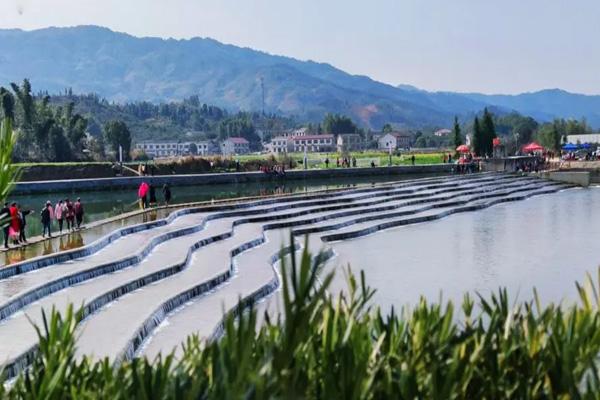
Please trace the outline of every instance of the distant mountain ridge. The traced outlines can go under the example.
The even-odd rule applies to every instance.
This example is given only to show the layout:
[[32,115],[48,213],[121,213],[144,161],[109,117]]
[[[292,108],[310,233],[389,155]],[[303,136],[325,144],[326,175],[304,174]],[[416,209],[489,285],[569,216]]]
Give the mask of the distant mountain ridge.
[[191,95],[198,95],[202,101],[235,110],[262,110],[261,79],[264,84],[265,111],[296,117],[302,120],[318,121],[328,112],[347,114],[364,126],[379,129],[386,123],[410,127],[449,126],[454,115],[469,117],[486,106],[523,113],[546,121],[555,117],[574,118],[585,117],[592,126],[600,127],[600,96],[585,96],[554,90],[510,96],[470,93],[428,92],[406,85],[394,86],[379,82],[365,76],[351,75],[328,64],[300,60],[221,43],[212,39],[196,38],[185,40],[141,38],[95,26],[80,26],[69,28],[49,28],[32,31],[0,30],[0,86],[30,78],[35,90],[57,92],[69,87],[76,93],[94,92],[112,101],[147,100],[157,102],[182,99]]

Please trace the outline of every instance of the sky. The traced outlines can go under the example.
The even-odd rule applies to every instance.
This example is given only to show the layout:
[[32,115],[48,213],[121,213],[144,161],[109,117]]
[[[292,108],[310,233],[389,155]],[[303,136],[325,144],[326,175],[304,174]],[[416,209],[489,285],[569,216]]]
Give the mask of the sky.
[[51,26],[98,25],[137,36],[155,36],[169,38],[209,37],[227,43],[300,59],[329,63],[350,73],[365,75],[390,84],[409,84],[428,90],[511,94],[548,88],[559,88],[578,93],[600,94],[600,0],[594,0],[234,0],[0,0],[0,28],[36,29]]

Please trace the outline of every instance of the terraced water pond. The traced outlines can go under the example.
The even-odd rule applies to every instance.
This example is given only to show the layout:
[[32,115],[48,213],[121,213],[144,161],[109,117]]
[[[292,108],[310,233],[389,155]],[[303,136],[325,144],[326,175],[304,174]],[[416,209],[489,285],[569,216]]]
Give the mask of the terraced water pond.
[[[419,174],[401,177],[358,177],[354,179],[338,179],[332,180],[322,179],[298,181],[283,181],[214,185],[188,186],[172,188],[173,195],[172,204],[176,204],[258,196],[297,193],[320,190],[354,187],[397,180],[418,178]],[[61,199],[69,198],[73,200],[81,196],[85,209],[85,223],[97,221],[112,217],[138,209],[136,198],[136,191],[118,190],[90,192],[53,194],[51,196],[43,195],[14,196],[8,201],[16,201],[25,209],[33,209],[34,213],[27,218],[26,237],[40,235],[42,229],[39,214],[41,207],[48,199],[55,204]],[[90,243],[120,227],[164,218],[170,211],[160,210],[141,216],[131,217],[89,230],[74,233],[33,245],[18,248],[0,254],[0,266],[13,264],[35,257],[78,248]],[[162,194],[160,188],[156,188],[157,200],[162,203]],[[54,232],[58,229],[56,221],[53,225]]]
[[[503,283],[496,276],[512,276],[515,281],[531,273],[532,279],[541,272],[524,262],[508,267],[505,275],[493,270],[507,261],[514,262],[499,250],[517,251],[503,244],[496,252],[488,251],[497,234],[524,241],[522,235],[533,235],[537,229],[535,214],[547,217],[579,193],[590,193],[598,199],[597,191],[566,190],[568,186],[535,178],[493,174],[480,174],[469,176],[440,177],[392,182],[331,193],[305,193],[287,197],[256,200],[209,208],[180,210],[164,220],[112,233],[107,239],[73,252],[48,256],[38,261],[28,261],[0,269],[0,354],[9,375],[24,367],[37,339],[29,321],[41,322],[41,310],[54,306],[63,311],[69,303],[83,304],[87,318],[80,324],[79,353],[118,360],[151,355],[176,348],[187,335],[196,333],[205,338],[218,338],[223,310],[232,311],[238,304],[238,298],[261,300],[260,310],[276,313],[279,294],[278,255],[291,230],[299,242],[305,234],[311,234],[310,249],[315,252],[324,247],[330,257],[330,268],[345,262],[367,269],[369,282],[380,290],[376,301],[385,307],[412,301],[418,292],[436,296],[440,287],[458,291],[470,282],[488,283],[490,287]],[[560,207],[533,207],[530,211],[534,215],[520,224],[507,222],[514,208],[556,198]],[[571,276],[567,274],[557,285],[572,285]],[[491,257],[499,257],[491,269],[487,265]],[[488,279],[467,278],[472,272]],[[498,210],[496,218],[482,217]],[[465,264],[449,259],[468,260]],[[549,246],[545,238],[539,245]],[[583,201],[572,199],[579,207]]]

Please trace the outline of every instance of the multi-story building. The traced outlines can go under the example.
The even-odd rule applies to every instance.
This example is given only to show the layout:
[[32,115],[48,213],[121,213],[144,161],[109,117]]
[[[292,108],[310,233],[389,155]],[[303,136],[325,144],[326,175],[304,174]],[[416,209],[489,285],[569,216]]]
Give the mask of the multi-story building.
[[364,142],[360,134],[350,133],[346,134],[339,134],[337,138],[337,151],[341,153],[341,152],[363,150],[364,148]]
[[382,150],[389,150],[390,148],[393,150],[403,148],[410,148],[412,136],[410,134],[395,132],[385,134],[378,139],[378,148]]
[[212,142],[208,141],[193,142],[193,141],[180,142],[174,141],[143,141],[135,144],[135,149],[143,152],[150,157],[170,157],[190,155],[206,155],[218,153],[218,146],[215,146]]
[[245,138],[239,137],[231,137],[221,142],[221,150],[223,155],[231,155],[246,154],[250,152],[249,146],[249,142]]
[[303,136],[295,136],[290,139],[291,143],[290,148],[295,152],[304,152],[305,150],[308,152],[325,152],[334,151],[334,135],[305,135]]
[[282,136],[278,136],[273,138],[272,138],[270,143],[269,146],[269,151],[273,153],[279,154],[280,153],[287,153],[289,149],[290,140],[286,137]]

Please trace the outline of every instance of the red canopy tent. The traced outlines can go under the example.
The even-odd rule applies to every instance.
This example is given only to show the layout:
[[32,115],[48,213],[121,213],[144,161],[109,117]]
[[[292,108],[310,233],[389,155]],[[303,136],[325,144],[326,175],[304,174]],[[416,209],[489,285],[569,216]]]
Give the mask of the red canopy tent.
[[494,138],[493,141],[493,147],[497,147],[501,145],[501,142],[499,138]]
[[470,150],[469,146],[463,144],[463,145],[458,146],[456,149],[457,152],[464,153],[469,153],[470,151]]
[[543,151],[544,149],[542,146],[535,142],[531,142],[523,147],[523,151],[527,153],[534,152]]

